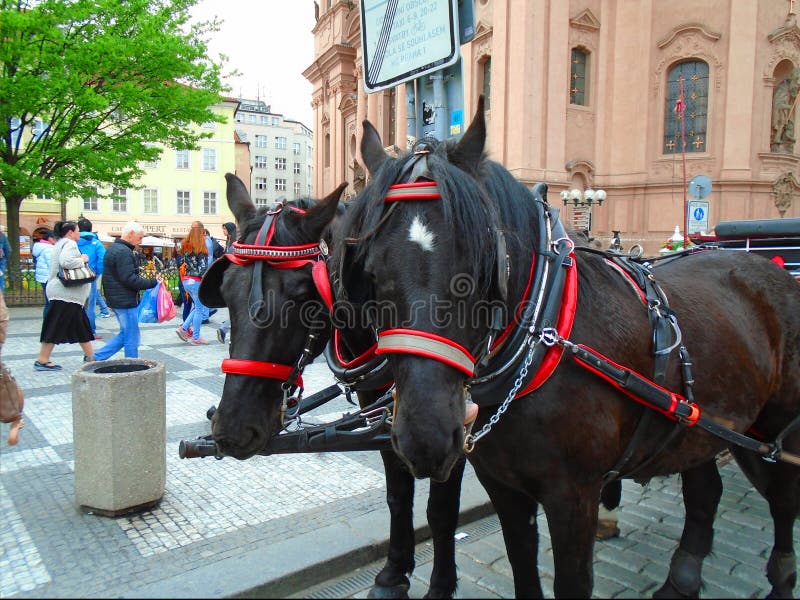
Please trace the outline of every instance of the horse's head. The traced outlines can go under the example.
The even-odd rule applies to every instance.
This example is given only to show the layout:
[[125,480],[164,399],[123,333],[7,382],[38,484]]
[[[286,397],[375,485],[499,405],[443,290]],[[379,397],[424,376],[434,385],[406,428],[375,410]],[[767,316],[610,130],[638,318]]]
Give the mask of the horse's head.
[[488,313],[480,304],[497,293],[497,225],[495,208],[478,180],[484,167],[483,151],[485,132],[482,103],[472,124],[458,143],[424,141],[412,152],[398,158],[388,157],[375,129],[365,121],[361,152],[373,180],[360,194],[340,230],[341,240],[334,245],[345,291],[370,286],[372,306],[366,311],[379,335],[379,353],[389,353],[397,394],[392,432],[392,445],[416,476],[444,480],[463,450],[466,382],[473,372],[474,354],[486,344]]
[[212,420],[212,434],[221,452],[242,459],[250,457],[265,448],[271,436],[279,431],[282,423],[282,409],[295,389],[301,385],[301,374],[304,363],[320,353],[329,334],[330,285],[324,259],[327,249],[323,237],[337,214],[338,202],[346,183],[318,203],[307,199],[278,204],[270,209],[256,209],[242,181],[234,175],[226,174],[228,204],[236,219],[239,238],[229,253],[217,260],[204,276],[200,291],[201,300],[208,306],[229,308],[231,327],[230,358],[222,362],[226,376],[222,397]]

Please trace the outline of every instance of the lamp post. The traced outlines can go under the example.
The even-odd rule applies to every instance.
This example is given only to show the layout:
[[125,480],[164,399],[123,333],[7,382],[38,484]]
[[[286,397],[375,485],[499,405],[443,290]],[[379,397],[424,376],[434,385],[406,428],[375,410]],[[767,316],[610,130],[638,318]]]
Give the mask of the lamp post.
[[560,193],[565,207],[571,205],[575,208],[588,208],[585,231],[588,238],[591,227],[591,206],[596,205],[601,206],[608,196],[604,189],[594,190],[590,188],[582,191],[576,188],[569,190],[565,190]]

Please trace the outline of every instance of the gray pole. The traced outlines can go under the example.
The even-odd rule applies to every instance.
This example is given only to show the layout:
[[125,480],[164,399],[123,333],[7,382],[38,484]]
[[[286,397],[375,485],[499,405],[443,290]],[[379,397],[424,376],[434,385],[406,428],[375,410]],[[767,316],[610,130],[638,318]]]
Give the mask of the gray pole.
[[435,127],[435,137],[439,140],[444,140],[449,137],[449,133],[447,125],[447,112],[445,86],[445,76],[443,70],[429,77],[433,81],[434,93]]

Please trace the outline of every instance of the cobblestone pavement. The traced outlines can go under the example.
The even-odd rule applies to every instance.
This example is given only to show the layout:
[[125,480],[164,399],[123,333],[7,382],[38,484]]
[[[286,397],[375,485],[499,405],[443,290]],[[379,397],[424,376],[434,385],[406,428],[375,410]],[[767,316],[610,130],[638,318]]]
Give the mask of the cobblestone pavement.
[[[683,528],[683,510],[679,477],[673,476],[652,480],[645,488],[627,479],[623,483],[622,503],[619,512],[620,537],[595,543],[593,598],[649,598],[664,582],[672,553]],[[721,467],[724,491],[715,525],[714,551],[703,565],[704,588],[700,596],[706,598],[764,598],[770,589],[764,571],[772,547],[772,524],[767,504],[750,485],[735,463],[731,461]],[[492,514],[462,526],[458,531],[456,547],[459,576],[458,598],[513,598],[514,594],[510,565],[506,558],[501,528],[496,515]],[[291,591],[289,598],[366,598],[370,587],[383,562],[377,561],[317,585]],[[553,597],[553,555],[545,517],[540,514],[538,521],[540,533],[539,565],[545,597]],[[432,545],[427,540],[418,544],[416,550],[416,567],[409,592],[410,598],[423,598],[432,566]],[[795,526],[795,540],[800,534],[800,526]]]
[[[363,597],[385,552],[388,522],[382,466],[377,452],[259,456],[246,461],[178,458],[178,441],[209,433],[206,409],[217,402],[224,382],[218,365],[227,355],[227,345],[188,346],[173,333],[177,322],[143,325],[140,357],[165,363],[167,374],[166,491],[160,504],[151,510],[112,519],[82,512],[74,503],[71,375],[83,364],[79,345],[57,345],[51,359],[65,367],[61,372],[35,372],[32,366],[38,352],[42,307],[13,307],[3,357],[25,392],[25,422],[18,447],[0,446],[0,598],[91,597]],[[666,575],[669,557],[681,532],[683,513],[677,476],[653,481],[646,488],[625,481],[621,518],[622,538],[596,544],[595,597],[638,597],[650,594]],[[714,556],[705,563],[705,597],[763,597],[768,589],[763,570],[771,545],[771,523],[766,505],[731,462],[722,469],[725,489],[718,520]],[[513,590],[499,527],[485,494],[468,465],[462,495],[462,525],[457,546],[460,575],[459,597],[512,597]],[[432,552],[426,541],[421,541],[411,593],[416,599],[424,594]],[[333,383],[325,363],[315,362],[305,372],[307,395]],[[546,594],[552,595],[552,558],[543,517],[540,562]],[[353,409],[341,397],[314,411],[310,418],[325,422]],[[427,484],[417,485],[415,523],[420,541],[427,536],[424,520]],[[117,331],[116,319],[98,319],[98,332],[107,340]],[[214,341],[214,328],[227,316],[223,308],[202,331],[204,337]],[[0,438],[4,445],[9,426],[1,425]]]

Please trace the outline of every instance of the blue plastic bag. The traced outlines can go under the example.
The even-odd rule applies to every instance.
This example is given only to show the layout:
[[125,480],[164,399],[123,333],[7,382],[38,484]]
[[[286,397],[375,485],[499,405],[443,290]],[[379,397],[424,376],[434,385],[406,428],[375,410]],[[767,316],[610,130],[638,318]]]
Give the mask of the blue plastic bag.
[[144,291],[140,302],[138,306],[138,321],[141,323],[158,323],[158,297],[159,285],[156,286]]

